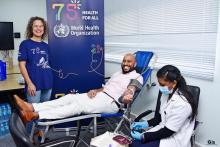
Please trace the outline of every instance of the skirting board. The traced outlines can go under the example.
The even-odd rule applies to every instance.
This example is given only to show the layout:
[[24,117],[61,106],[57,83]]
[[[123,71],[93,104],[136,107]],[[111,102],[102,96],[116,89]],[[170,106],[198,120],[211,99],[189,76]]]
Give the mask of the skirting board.
[[203,147],[201,144],[195,143],[195,146],[193,147]]
[[213,147],[211,146],[218,147],[215,145],[207,145],[201,144],[197,142],[195,142],[195,146],[193,147]]

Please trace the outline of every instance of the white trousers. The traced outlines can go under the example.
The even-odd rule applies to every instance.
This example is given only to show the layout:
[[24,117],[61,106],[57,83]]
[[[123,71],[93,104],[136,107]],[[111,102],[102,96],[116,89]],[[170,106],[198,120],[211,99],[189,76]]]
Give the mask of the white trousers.
[[114,113],[118,112],[118,108],[113,99],[108,96],[102,92],[98,92],[95,98],[88,98],[87,93],[77,94],[69,94],[57,99],[41,103],[33,103],[33,106],[36,113],[37,111],[39,115],[39,119],[56,119],[63,118],[83,113],[87,114],[92,113]]

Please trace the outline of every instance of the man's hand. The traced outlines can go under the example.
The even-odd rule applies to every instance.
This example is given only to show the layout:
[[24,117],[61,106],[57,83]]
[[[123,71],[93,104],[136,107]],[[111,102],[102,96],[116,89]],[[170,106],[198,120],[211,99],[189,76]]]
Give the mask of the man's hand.
[[90,90],[87,94],[89,98],[94,98],[96,95],[98,91],[96,90]]
[[128,89],[124,92],[122,102],[128,104],[132,102],[133,100],[134,91],[132,89]]

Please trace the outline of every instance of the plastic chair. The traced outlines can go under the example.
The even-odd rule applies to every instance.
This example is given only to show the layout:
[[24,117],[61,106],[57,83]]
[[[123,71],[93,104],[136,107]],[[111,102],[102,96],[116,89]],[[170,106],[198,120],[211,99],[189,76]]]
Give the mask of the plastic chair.
[[[196,111],[198,112],[199,97],[200,95],[200,88],[196,86],[190,86],[189,84],[189,88],[190,88],[195,99],[194,99],[196,103]],[[191,137],[191,138],[190,142],[191,140],[191,145],[194,146],[195,144],[195,134],[196,136],[195,131],[199,123],[198,119],[197,121],[196,119],[193,133]]]
[[34,144],[30,138],[26,129],[20,117],[17,113],[18,112],[13,112],[10,117],[9,122],[9,129],[12,137],[17,147],[33,147],[37,146],[44,147],[48,146],[53,147],[62,147],[64,146],[75,147],[76,144],[78,140],[78,138],[73,136],[67,136],[57,139],[48,141],[41,144]]

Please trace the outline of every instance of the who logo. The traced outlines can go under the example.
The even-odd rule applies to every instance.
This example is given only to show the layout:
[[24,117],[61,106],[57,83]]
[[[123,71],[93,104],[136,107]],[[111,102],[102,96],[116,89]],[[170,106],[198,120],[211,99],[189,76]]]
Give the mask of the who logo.
[[57,37],[67,37],[69,34],[70,33],[70,29],[68,25],[58,24],[60,25],[55,25],[53,31],[54,31],[54,35]]

